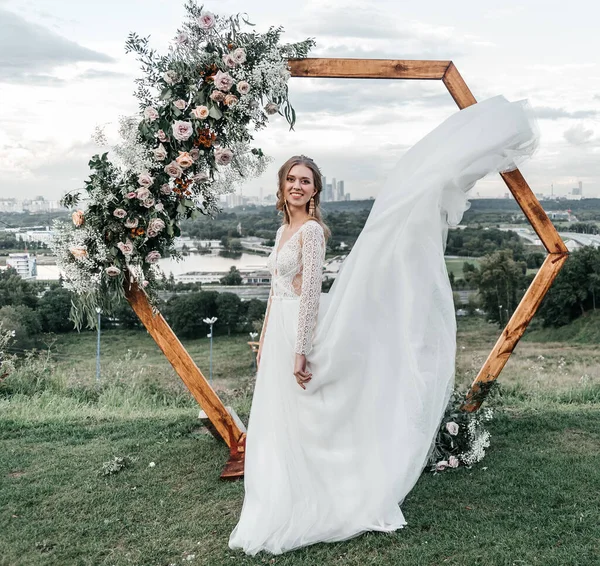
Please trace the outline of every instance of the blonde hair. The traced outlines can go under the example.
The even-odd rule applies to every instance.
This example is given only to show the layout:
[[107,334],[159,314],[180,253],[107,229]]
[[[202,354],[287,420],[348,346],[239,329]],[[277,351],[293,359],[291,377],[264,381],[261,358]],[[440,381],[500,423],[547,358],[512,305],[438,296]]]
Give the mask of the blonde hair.
[[[276,209],[283,212],[283,224],[290,224],[290,218],[285,204],[284,191],[285,183],[290,170],[297,165],[304,165],[312,171],[313,175],[313,184],[316,190],[313,198],[314,202],[314,215],[309,218],[315,220],[322,226],[326,241],[331,235],[331,231],[327,225],[323,221],[320,203],[320,196],[323,188],[321,172],[315,162],[306,156],[301,155],[299,156],[293,156],[286,161],[280,168],[278,172],[278,189],[276,195],[277,196]],[[309,213],[310,200],[306,205],[306,212]]]

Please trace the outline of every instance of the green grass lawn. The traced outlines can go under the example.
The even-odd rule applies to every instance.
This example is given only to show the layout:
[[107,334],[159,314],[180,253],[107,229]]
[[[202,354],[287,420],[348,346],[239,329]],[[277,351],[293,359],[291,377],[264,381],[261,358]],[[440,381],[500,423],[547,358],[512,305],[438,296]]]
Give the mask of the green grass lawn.
[[[55,344],[55,360],[36,359],[6,379],[0,390],[0,565],[144,565],[199,564],[212,566],[247,564],[313,565],[486,565],[590,566],[600,564],[600,397],[585,393],[600,387],[600,361],[591,345],[530,342],[520,344],[502,376],[496,416],[490,424],[492,444],[485,459],[477,467],[423,475],[402,506],[409,527],[392,534],[370,533],[342,543],[313,545],[278,557],[262,554],[252,558],[228,549],[227,540],[242,507],[243,482],[222,482],[218,477],[228,457],[227,448],[207,433],[197,420],[197,406],[176,379],[159,350],[145,333],[107,332],[103,337],[103,377],[99,388],[94,385],[95,334],[68,335]],[[252,387],[252,362],[245,336],[215,339],[215,370],[221,372],[216,388],[247,419]],[[459,323],[458,382],[467,383],[500,330],[478,320]],[[207,368],[207,340],[185,343],[203,370]],[[130,464],[114,475],[103,475],[103,465],[117,456],[130,458]],[[579,356],[586,361],[589,378],[585,383],[577,380]]]

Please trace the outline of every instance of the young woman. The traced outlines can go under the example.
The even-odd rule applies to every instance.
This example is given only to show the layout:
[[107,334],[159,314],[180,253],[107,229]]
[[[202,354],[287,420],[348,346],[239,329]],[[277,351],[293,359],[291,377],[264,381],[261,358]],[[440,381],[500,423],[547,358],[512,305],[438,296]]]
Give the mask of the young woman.
[[277,554],[312,543],[345,540],[366,531],[393,531],[407,524],[399,506],[422,472],[453,387],[456,344],[456,325],[452,294],[443,256],[448,226],[457,225],[468,206],[467,193],[478,179],[492,172],[510,170],[537,148],[537,129],[525,101],[511,103],[499,95],[454,114],[405,154],[379,193],[361,233],[327,294],[321,294],[322,268],[329,231],[322,220],[319,205],[321,174],[314,161],[303,156],[290,158],[280,169],[277,207],[284,214],[269,261],[272,284],[261,340],[258,371],[247,434],[245,470],[245,497],[240,519],[230,537],[229,546],[253,555],[262,550]]

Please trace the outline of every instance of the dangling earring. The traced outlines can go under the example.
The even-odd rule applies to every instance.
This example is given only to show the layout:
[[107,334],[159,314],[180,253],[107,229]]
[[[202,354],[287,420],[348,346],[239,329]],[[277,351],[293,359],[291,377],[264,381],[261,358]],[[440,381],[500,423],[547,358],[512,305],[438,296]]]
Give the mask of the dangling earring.
[[315,209],[314,196],[310,198],[309,211],[310,216],[314,217],[315,215]]

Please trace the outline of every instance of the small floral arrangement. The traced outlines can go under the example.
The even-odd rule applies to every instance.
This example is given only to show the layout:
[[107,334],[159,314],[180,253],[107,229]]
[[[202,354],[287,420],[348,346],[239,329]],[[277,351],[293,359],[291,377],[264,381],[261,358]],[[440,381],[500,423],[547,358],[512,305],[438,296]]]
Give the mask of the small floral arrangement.
[[449,468],[457,468],[461,465],[469,467],[485,458],[486,449],[490,446],[490,434],[484,425],[493,418],[493,409],[488,407],[476,412],[465,412],[460,409],[465,396],[455,390],[450,399],[435,440],[433,449],[428,460],[429,471],[440,472]]
[[288,99],[289,58],[305,58],[315,42],[311,39],[293,44],[280,45],[281,28],[271,28],[264,34],[242,31],[242,25],[254,25],[242,16],[221,17],[208,12],[191,0],[186,5],[186,18],[165,56],[150,49],[148,39],[131,33],[126,43],[126,51],[137,54],[144,76],[136,80],[139,115],[121,120],[120,131],[122,142],[114,148],[114,160],[106,154],[94,156],[89,163],[92,173],[85,185],[87,209],[78,208],[80,193],[66,194],[61,203],[74,210],[71,224],[56,223],[53,249],[65,277],[64,284],[77,296],[70,316],[79,329],[85,320],[90,328],[95,325],[97,308],[108,313],[124,293],[123,286],[127,276],[146,290],[151,304],[155,305],[156,262],[168,255],[179,257],[173,244],[180,232],[179,221],[200,214],[212,215],[220,212],[218,195],[235,190],[236,183],[263,172],[269,160],[259,148],[252,147],[253,131],[267,126],[270,115],[282,114],[293,129],[296,115]]

